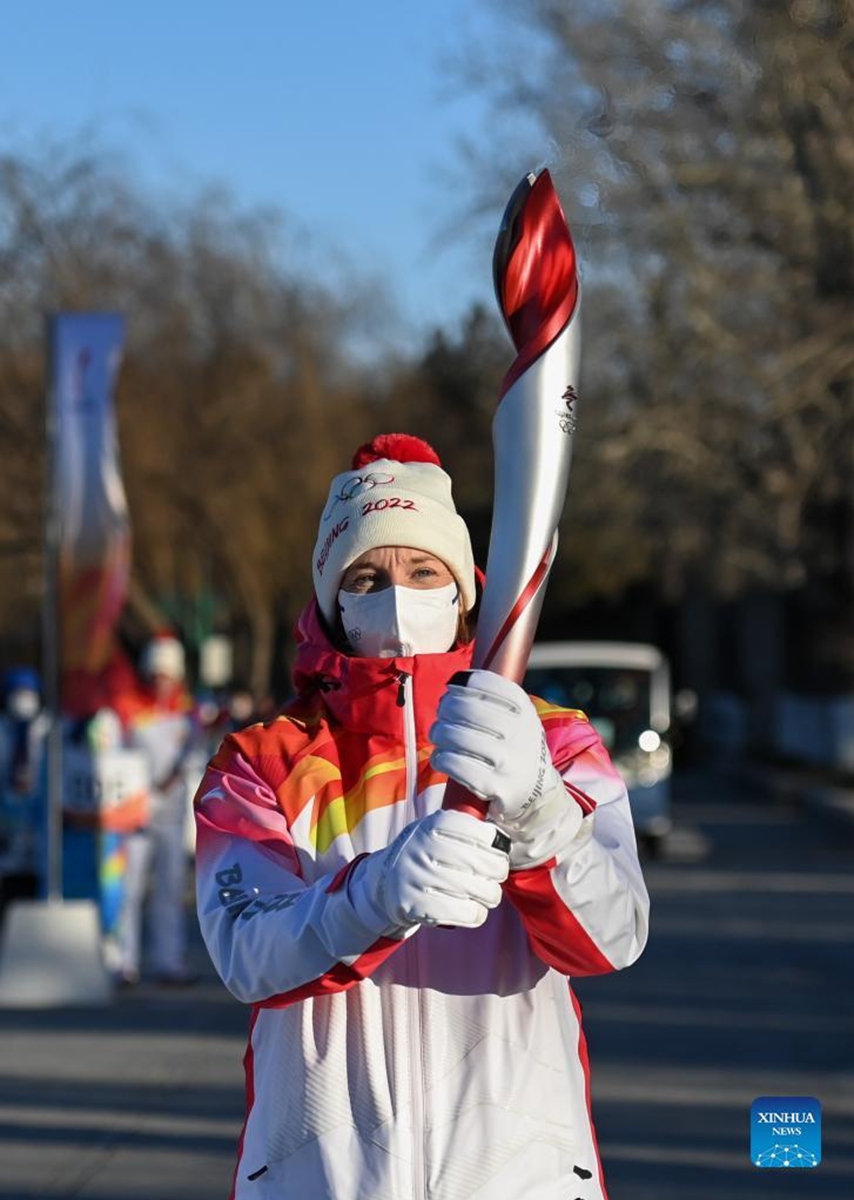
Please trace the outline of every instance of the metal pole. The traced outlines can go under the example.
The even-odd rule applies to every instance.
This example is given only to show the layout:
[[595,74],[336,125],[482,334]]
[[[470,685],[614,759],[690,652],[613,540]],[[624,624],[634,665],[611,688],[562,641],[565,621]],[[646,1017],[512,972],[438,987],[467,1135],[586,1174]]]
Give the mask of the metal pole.
[[47,745],[47,900],[55,902],[62,900],[63,886],[62,840],[62,734],[60,716],[59,588],[60,519],[58,489],[58,400],[55,382],[54,321],[48,317],[46,333],[45,433],[46,437],[46,487],[44,555],[44,601],[42,613],[42,644],[44,691],[49,723]]

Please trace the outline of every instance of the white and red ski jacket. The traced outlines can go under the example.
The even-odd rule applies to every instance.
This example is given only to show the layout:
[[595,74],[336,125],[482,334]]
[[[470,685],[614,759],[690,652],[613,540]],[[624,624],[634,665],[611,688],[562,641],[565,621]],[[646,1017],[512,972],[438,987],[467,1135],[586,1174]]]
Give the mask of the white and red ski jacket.
[[469,666],[470,650],[387,660],[347,657],[330,646],[312,604],[300,622],[296,681],[300,697],[274,721],[228,736],[211,762],[196,798],[198,909],[204,938],[217,970],[234,996],[253,1006],[245,1063],[247,1107],[232,1191],[233,1200],[603,1200],[605,1193],[590,1114],[588,1065],[579,1007],[566,977],[608,972],[632,964],[646,944],[648,906],[626,792],[595,731],[583,715],[536,701],[553,759],[565,779],[568,804],[580,804],[586,816],[565,858],[509,875],[502,903],[477,930],[420,927],[401,941],[363,923],[348,896],[347,876],[356,857],[385,848],[405,825],[440,807],[446,778],[431,767],[428,732],[450,675]]

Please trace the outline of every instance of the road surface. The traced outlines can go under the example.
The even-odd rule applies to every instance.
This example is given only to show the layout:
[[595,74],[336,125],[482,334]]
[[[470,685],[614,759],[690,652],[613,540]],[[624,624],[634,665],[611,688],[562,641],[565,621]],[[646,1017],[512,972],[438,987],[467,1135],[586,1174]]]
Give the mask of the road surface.
[[[653,905],[650,942],[642,960],[624,973],[578,982],[593,1069],[594,1112],[610,1200],[749,1200],[763,1195],[853,1199],[854,1189],[854,839],[845,828],[823,822],[814,812],[773,802],[723,777],[713,781],[696,777],[679,781],[676,810],[679,827],[698,829],[708,840],[708,854],[697,861],[646,865]],[[758,1169],[749,1162],[749,1116],[752,1099],[766,1095],[817,1097],[823,1104],[823,1161],[816,1169]]]

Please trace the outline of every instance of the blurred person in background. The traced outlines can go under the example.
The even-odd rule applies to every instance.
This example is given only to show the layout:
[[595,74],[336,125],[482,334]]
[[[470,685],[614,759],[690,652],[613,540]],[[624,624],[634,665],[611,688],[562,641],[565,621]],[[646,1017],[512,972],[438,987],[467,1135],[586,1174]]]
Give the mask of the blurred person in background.
[[147,755],[127,747],[121,719],[115,710],[103,707],[90,719],[86,728],[86,740],[92,760],[92,775],[97,781],[97,827],[99,831],[98,874],[105,959],[118,987],[130,986],[139,982],[141,971],[143,912],[151,853],[149,830],[151,806],[151,793]]
[[261,716],[251,692],[246,688],[240,687],[233,689],[228,699],[227,711],[228,715],[228,728],[225,732],[231,732],[239,730],[259,720]]
[[[194,749],[196,734],[192,700],[185,688],[185,654],[182,644],[176,637],[160,635],[150,640],[143,649],[139,666],[145,689],[142,697],[126,720],[129,746],[142,752],[147,760],[151,802],[148,835],[150,844],[149,905],[152,968],[159,983],[177,985],[194,982],[186,966],[187,943],[185,897],[188,880],[188,853],[185,831],[189,798],[185,769]],[[128,964],[126,983],[135,982],[136,971]]]
[[[198,910],[207,948],[226,986],[253,1009],[246,1063],[247,1109],[232,1194],[235,1200],[394,1197],[605,1200],[588,1101],[587,1057],[579,1010],[566,977],[608,972],[632,964],[646,943],[648,905],[626,793],[595,730],[582,714],[530,699],[521,687],[488,671],[470,671],[477,584],[468,529],[454,508],[449,478],[426,442],[388,434],[359,449],[349,470],[333,479],[313,557],[315,598],[298,621],[295,698],[276,720],[228,736],[209,766],[196,800]],[[489,802],[490,823],[441,807],[449,776]]]
[[0,873],[4,894],[34,895],[44,881],[46,846],[46,741],[50,720],[42,706],[40,677],[35,669],[18,665],[5,671],[2,682],[2,710],[0,714]]
[[206,751],[199,778],[208,760],[219,747],[223,739],[228,733],[237,731],[261,719],[250,690],[242,687],[237,687],[225,693],[206,692],[196,696],[196,711],[199,722],[201,737],[198,745]]

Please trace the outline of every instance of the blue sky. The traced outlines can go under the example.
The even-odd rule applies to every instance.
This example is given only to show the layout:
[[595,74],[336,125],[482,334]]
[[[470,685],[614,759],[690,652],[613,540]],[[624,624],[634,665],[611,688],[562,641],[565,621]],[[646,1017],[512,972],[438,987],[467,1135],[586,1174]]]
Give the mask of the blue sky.
[[[436,323],[451,324],[476,296],[491,302],[491,246],[473,230],[439,242],[443,228],[466,207],[445,174],[455,164],[455,139],[483,128],[484,104],[479,98],[455,93],[442,63],[470,38],[489,38],[490,20],[479,0],[364,0],[360,5],[333,0],[314,6],[281,1],[149,0],[145,3],[0,0],[0,148],[30,148],[43,139],[88,136],[112,150],[119,150],[148,186],[179,201],[214,183],[226,184],[241,206],[274,206],[293,220],[301,248],[325,262],[339,257],[391,285],[405,320],[401,339]],[[496,197],[496,226],[506,197]]]

